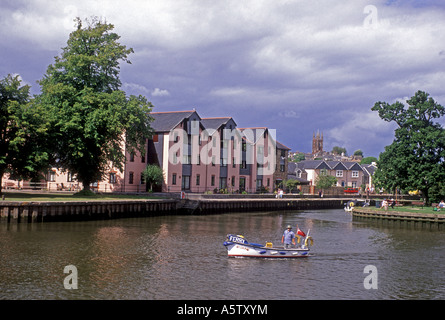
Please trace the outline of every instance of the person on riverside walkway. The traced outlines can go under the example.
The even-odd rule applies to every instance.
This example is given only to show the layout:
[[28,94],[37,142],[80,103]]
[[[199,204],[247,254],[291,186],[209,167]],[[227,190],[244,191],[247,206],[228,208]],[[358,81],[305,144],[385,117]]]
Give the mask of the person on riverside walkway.
[[295,240],[295,234],[292,230],[292,226],[288,225],[286,230],[284,231],[281,242],[284,244],[284,248],[288,248],[291,247],[291,244],[296,245]]

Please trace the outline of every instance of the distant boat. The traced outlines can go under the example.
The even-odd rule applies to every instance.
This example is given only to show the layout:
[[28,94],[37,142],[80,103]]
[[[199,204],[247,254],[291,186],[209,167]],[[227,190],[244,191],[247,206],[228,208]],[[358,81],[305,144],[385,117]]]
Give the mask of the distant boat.
[[[226,248],[229,257],[244,257],[267,258],[300,258],[309,256],[309,245],[313,245],[313,239],[309,235],[305,237],[301,246],[290,248],[286,248],[279,246],[275,247],[272,243],[268,242],[265,245],[253,243],[249,243],[243,236],[239,235],[228,234],[226,240],[223,244]],[[298,235],[299,244],[301,239]]]

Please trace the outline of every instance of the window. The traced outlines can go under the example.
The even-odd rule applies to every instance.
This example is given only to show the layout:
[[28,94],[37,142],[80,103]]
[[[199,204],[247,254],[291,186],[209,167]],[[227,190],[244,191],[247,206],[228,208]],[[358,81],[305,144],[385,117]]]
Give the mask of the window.
[[200,176],[198,173],[196,176],[196,185],[199,186],[200,184]]
[[141,172],[140,177],[140,183],[141,185],[145,184],[145,182],[143,172]]
[[211,186],[215,186],[215,175],[212,175],[211,178]]
[[130,172],[129,175],[129,184],[133,184],[134,182],[134,172]]
[[182,179],[182,190],[189,190],[190,188],[190,176],[183,176]]
[[242,161],[241,167],[242,169],[246,169],[247,168],[247,164],[246,161]]
[[130,156],[130,162],[134,162],[134,158],[135,154],[133,153],[131,153]]
[[184,155],[183,158],[183,164],[191,164],[191,155]]
[[240,177],[239,180],[239,187],[240,191],[244,191],[246,186],[246,178],[244,177]]
[[235,176],[232,176],[231,179],[231,186],[234,187],[235,187]]
[[359,171],[352,171],[352,177],[354,178],[358,178],[359,176]]
[[281,165],[280,166],[280,172],[284,172],[285,170],[285,165],[283,164]]
[[176,174],[172,174],[172,185],[176,185],[177,181],[177,175]]
[[54,171],[50,171],[49,174],[49,181],[51,182],[55,182],[56,180],[56,172]]
[[227,178],[225,177],[220,177],[220,186],[219,184],[220,189],[226,189],[227,187]]
[[74,180],[74,178],[72,172],[68,172],[67,175],[67,182],[73,182]]
[[116,173],[110,173],[109,182],[111,184],[115,184],[116,182]]
[[145,155],[141,155],[141,163],[145,163]]
[[336,177],[343,177],[343,170],[336,170]]

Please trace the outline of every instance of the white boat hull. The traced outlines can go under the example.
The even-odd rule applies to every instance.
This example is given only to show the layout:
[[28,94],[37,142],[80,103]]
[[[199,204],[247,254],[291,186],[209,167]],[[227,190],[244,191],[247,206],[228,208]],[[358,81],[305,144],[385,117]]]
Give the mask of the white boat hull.
[[273,247],[269,247],[263,246],[256,244],[245,243],[241,243],[234,241],[227,241],[223,243],[226,248],[229,257],[243,257],[266,258],[301,258],[309,256],[309,248],[304,246],[299,247],[295,248]]

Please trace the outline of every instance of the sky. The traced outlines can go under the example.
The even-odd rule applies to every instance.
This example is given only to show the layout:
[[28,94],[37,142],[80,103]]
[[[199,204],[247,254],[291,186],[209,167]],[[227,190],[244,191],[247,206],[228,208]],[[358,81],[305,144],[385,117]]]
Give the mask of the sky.
[[120,43],[135,51],[128,57],[133,64],[122,64],[120,76],[123,90],[129,95],[144,95],[151,101],[156,112],[195,109],[201,117],[232,117],[239,127],[267,127],[277,131],[277,140],[294,151],[311,152],[313,133],[324,133],[324,151],[330,151],[335,145],[345,148],[350,156],[360,148],[364,155],[377,157],[393,141],[395,125],[383,121],[371,109],[376,102],[404,102],[420,90],[427,92],[440,104],[445,105],[445,1],[353,0],[336,1],[328,0],[213,0],[0,0],[0,79],[12,73],[20,75],[23,83],[31,86],[34,95],[41,91],[37,81],[43,78],[47,68],[61,52],[75,26],[75,16],[83,19],[98,16],[115,26],[114,30],[120,37]]

